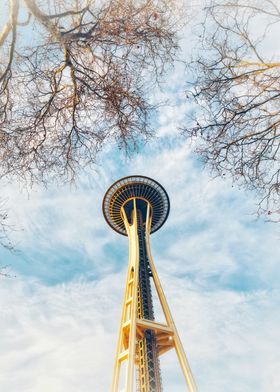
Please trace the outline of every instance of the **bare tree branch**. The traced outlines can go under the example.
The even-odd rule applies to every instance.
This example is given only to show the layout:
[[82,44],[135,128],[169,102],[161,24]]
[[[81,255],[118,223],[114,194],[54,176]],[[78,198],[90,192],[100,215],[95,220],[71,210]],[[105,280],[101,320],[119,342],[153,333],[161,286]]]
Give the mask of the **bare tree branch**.
[[9,278],[15,277],[16,276],[12,276],[9,272],[8,270],[10,266],[8,265],[1,266],[0,264],[0,277]]
[[[11,251],[14,251],[15,249],[10,239],[9,234],[11,230],[11,226],[8,222],[8,214],[6,210],[4,201],[2,201],[0,205],[0,245],[5,248]],[[0,275],[3,268],[3,267],[0,266]]]
[[[2,61],[0,65],[0,176],[13,176],[30,181],[44,181],[50,177],[72,179],[79,168],[96,161],[96,156],[106,143],[115,142],[127,151],[137,147],[139,140],[149,138],[152,134],[149,118],[154,108],[149,101],[149,94],[173,61],[177,48],[176,21],[170,0],[108,0],[101,2],[76,0],[73,7],[73,1],[51,0],[47,2],[36,0],[10,0],[10,16],[0,35]],[[27,19],[25,23],[19,22],[18,7],[26,11]]]
[[[261,1],[255,0],[249,3],[240,0],[230,1],[213,0],[205,10],[205,21],[201,27],[200,38],[200,49],[190,67],[194,80],[187,94],[197,104],[197,111],[191,119],[192,123],[184,130],[184,134],[197,140],[197,150],[206,165],[210,167],[215,175],[225,176],[229,174],[236,183],[258,192],[260,199],[259,212],[265,214],[278,213],[280,200],[280,153],[280,51],[268,52],[266,45],[272,26],[275,28],[280,21],[280,13],[276,1]],[[256,33],[256,27],[262,22],[263,28]]]

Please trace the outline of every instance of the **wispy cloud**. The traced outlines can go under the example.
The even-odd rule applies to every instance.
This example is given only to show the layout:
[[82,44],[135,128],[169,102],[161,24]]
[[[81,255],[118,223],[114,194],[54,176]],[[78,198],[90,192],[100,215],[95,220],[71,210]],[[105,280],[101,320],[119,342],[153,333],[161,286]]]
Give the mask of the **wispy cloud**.
[[[120,313],[127,256],[127,239],[114,233],[105,223],[101,208],[103,195],[110,184],[120,177],[132,174],[148,175],[161,182],[170,196],[171,208],[169,219],[161,230],[151,237],[154,259],[200,391],[211,392],[276,392],[280,390],[279,364],[279,281],[280,265],[279,230],[277,226],[257,220],[253,214],[255,208],[253,195],[232,187],[231,183],[218,179],[212,180],[193,155],[190,145],[177,136],[176,129],[189,108],[176,92],[183,87],[181,71],[172,73],[167,81],[166,91],[157,100],[169,99],[173,106],[159,108],[157,138],[129,160],[110,145],[100,158],[100,165],[93,171],[89,169],[81,175],[75,187],[53,185],[46,189],[35,187],[28,193],[20,189],[19,184],[9,184],[0,192],[10,203],[10,220],[20,229],[11,234],[21,252],[13,255],[1,248],[0,259],[2,264],[10,264],[17,278],[0,280],[0,347],[0,391],[21,392],[109,392]],[[162,358],[163,378],[166,391],[179,392],[186,390],[173,354],[169,353]]]
[[[1,372],[0,381],[1,389],[15,392],[19,390],[24,391],[85,392],[92,391],[107,392],[110,385],[122,294],[123,273],[110,275],[95,282],[75,281],[55,286],[47,287],[33,280],[20,279],[1,282],[1,351],[0,356]],[[279,315],[274,310],[279,304],[279,293],[260,291],[247,294],[226,290],[206,291],[189,280],[162,274],[163,283],[184,345],[201,391],[277,391],[280,385],[276,370],[279,365],[278,347],[280,342],[278,333]],[[178,377],[180,370],[171,353],[162,358],[163,377],[166,391],[180,392],[184,390],[183,380]]]
[[[275,310],[279,301],[276,274],[279,269],[278,233],[274,226],[257,222],[251,214],[253,202],[240,191],[231,188],[229,183],[219,180],[211,180],[194,161],[188,146],[180,143],[171,146],[164,142],[158,149],[153,144],[142,154],[125,164],[119,161],[117,170],[121,175],[139,173],[153,177],[165,186],[171,198],[171,214],[166,224],[152,239],[154,257],[181,336],[201,391],[277,391],[280,380],[274,370],[279,360],[277,347],[280,343],[277,331],[280,320]],[[76,189],[65,188],[45,190],[39,189],[29,196],[10,191],[10,198],[21,198],[14,210],[14,215],[25,229],[16,233],[23,252],[15,258],[17,262],[13,265],[19,277],[1,281],[1,305],[2,313],[1,360],[2,375],[0,381],[3,390],[17,391],[20,385],[21,391],[108,391],[115,348],[127,256],[127,239],[119,236],[107,227],[101,213],[101,202],[103,194],[109,184],[117,178],[114,171],[109,178],[101,173],[106,172],[106,166]],[[162,361],[166,390],[182,392],[184,383],[170,353]],[[107,167],[109,173],[110,160]]]

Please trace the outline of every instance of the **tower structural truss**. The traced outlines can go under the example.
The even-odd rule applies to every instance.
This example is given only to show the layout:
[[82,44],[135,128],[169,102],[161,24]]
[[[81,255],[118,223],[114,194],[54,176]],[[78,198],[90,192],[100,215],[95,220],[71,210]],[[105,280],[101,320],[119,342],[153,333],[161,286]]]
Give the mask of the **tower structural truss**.
[[[168,195],[162,186],[153,179],[142,176],[129,176],[116,181],[105,194],[103,202],[103,214],[108,224],[117,232],[128,237],[129,241],[129,259],[117,346],[111,392],[134,392],[134,378],[136,378],[136,392],[162,392],[162,385],[159,358],[169,350],[175,349],[189,392],[196,392],[197,388],[181,342],[167,303],[150,251],[150,234],[158,230],[164,223],[168,217],[170,205]],[[160,323],[155,320],[152,297],[151,280],[152,279],[167,323]]]

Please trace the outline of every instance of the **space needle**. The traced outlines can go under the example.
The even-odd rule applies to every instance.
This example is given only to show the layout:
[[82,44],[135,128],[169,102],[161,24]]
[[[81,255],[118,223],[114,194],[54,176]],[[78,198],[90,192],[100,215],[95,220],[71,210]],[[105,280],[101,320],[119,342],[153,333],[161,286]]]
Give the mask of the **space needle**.
[[[175,349],[185,380],[188,392],[196,392],[197,388],[173,319],[151,255],[150,244],[150,235],[160,229],[168,218],[170,206],[169,198],[164,188],[156,181],[148,177],[137,175],[122,178],[115,182],[107,191],[103,200],[103,213],[108,225],[118,233],[128,237],[129,243],[129,252],[128,265],[117,345],[111,392],[133,392],[136,386],[136,392],[163,392],[160,365],[160,357],[170,350]],[[151,279],[154,284],[166,322],[161,324],[155,320],[151,285]]]

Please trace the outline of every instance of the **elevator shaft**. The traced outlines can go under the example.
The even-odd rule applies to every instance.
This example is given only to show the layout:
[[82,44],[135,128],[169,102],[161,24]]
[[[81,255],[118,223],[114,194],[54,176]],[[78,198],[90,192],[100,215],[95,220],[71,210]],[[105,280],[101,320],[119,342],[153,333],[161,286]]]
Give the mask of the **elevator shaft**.
[[[158,354],[157,343],[154,331],[150,330],[145,330],[144,335],[137,343],[138,370],[137,375],[137,392],[162,392],[162,387],[159,362]],[[152,298],[151,284],[150,279],[152,275],[146,250],[145,231],[145,217],[142,209],[137,209],[137,230],[139,245],[139,279],[138,292],[137,315],[139,319],[154,320],[154,314]]]

